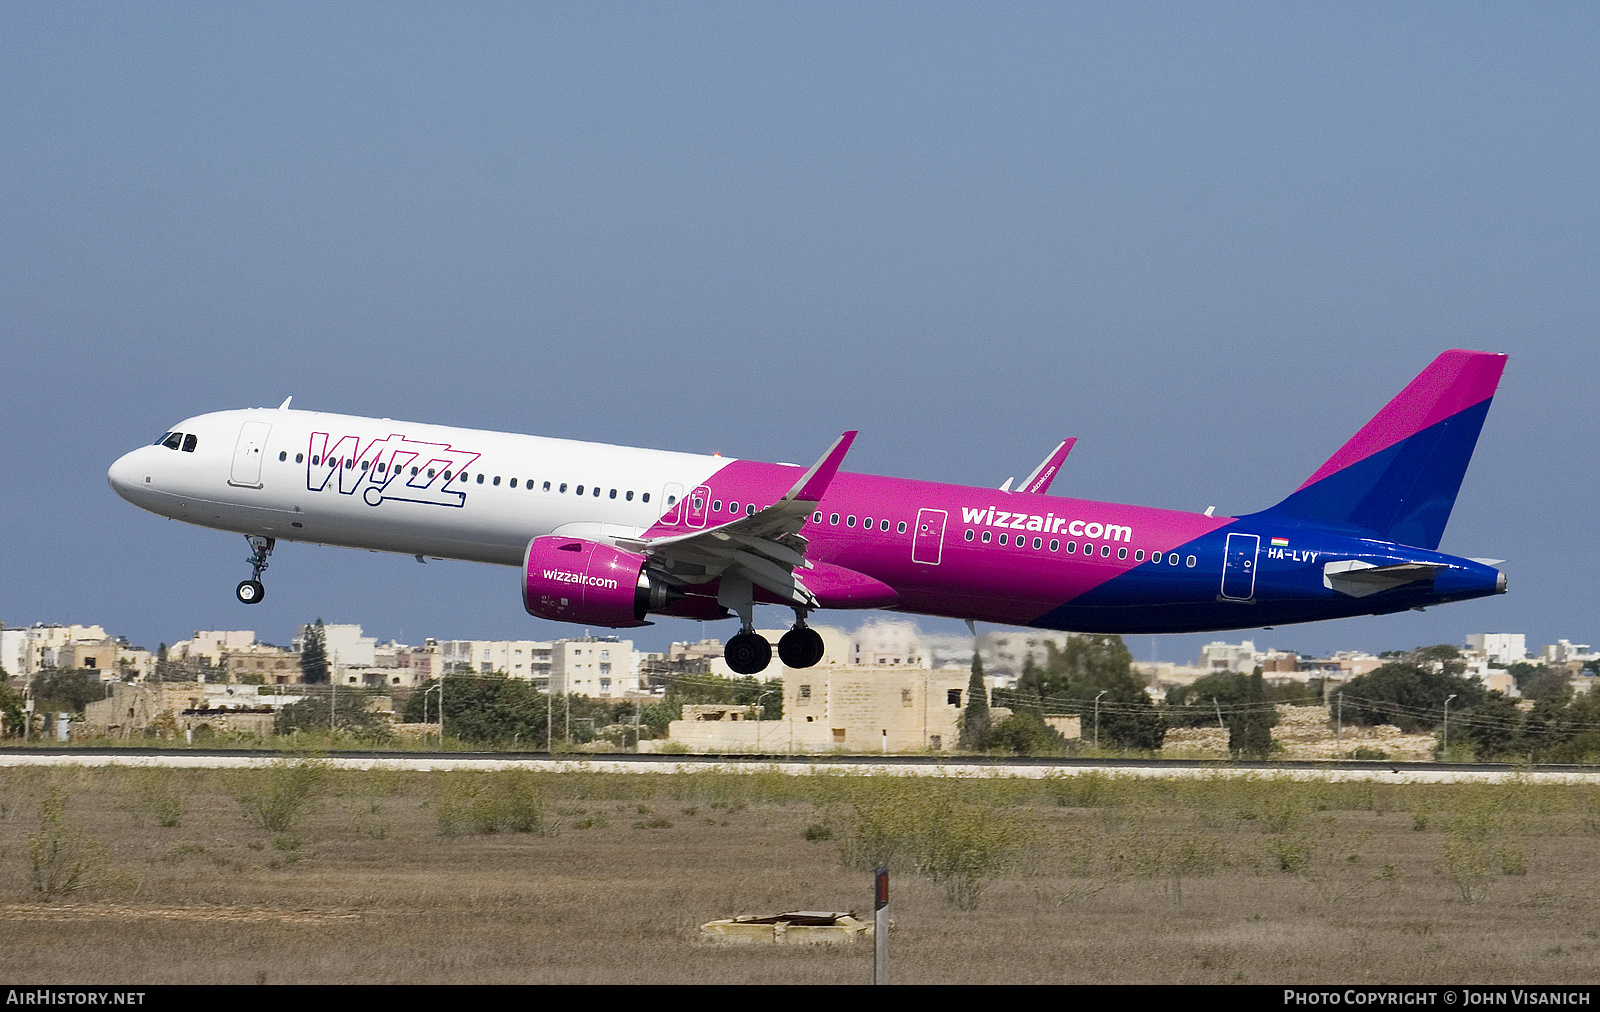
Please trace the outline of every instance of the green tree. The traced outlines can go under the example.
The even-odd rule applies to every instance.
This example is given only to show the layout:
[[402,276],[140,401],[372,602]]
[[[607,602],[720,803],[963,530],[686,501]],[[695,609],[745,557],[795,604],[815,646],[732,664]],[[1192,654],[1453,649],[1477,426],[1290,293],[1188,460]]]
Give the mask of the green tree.
[[1487,761],[1525,753],[1523,727],[1525,716],[1517,707],[1514,701],[1498,691],[1490,691],[1481,702],[1458,711],[1452,710],[1449,732],[1450,742],[1470,744],[1476,759]]
[[[500,672],[481,674],[444,674],[442,687],[445,734],[462,741],[485,744],[514,744],[529,748],[548,748],[549,698],[526,679],[513,679]],[[439,683],[430,681],[413,692],[402,713],[407,722],[422,722],[425,704],[431,718],[438,720],[440,691],[427,691]],[[575,718],[573,741],[588,741],[594,710],[586,698],[575,696],[568,699],[571,717]],[[558,737],[563,734],[569,713],[558,699],[553,723]]]
[[1160,748],[1168,726],[1164,715],[1155,707],[1132,671],[1132,657],[1119,635],[1074,635],[1062,649],[1047,641],[1045,661],[1041,666],[1026,662],[1017,689],[997,699],[998,704],[1045,714],[1080,715],[1083,738],[1091,739],[1097,697],[1100,741],[1125,749],[1152,750]]
[[982,751],[990,746],[991,719],[987,689],[984,680],[984,670],[980,654],[974,651],[967,691],[967,703],[962,712],[958,748]]
[[106,690],[102,685],[97,671],[81,669],[45,669],[33,678],[32,687],[36,712],[82,712],[87,703],[105,698]]
[[9,678],[4,674],[4,669],[0,669],[0,716],[3,716],[6,731],[8,735],[20,737],[23,731],[24,694],[11,686]]
[[1462,677],[1465,665],[1458,650],[1448,644],[1414,650],[1350,681],[1343,689],[1345,718],[1366,725],[1391,724],[1407,732],[1417,729],[1431,730],[1442,718],[1445,700],[1453,694],[1452,708],[1474,707],[1485,698],[1485,688],[1476,681]]
[[309,696],[280,710],[274,720],[274,731],[279,734],[288,734],[296,731],[325,732],[330,730],[330,723],[339,730],[367,740],[387,740],[392,734],[387,718],[366,708],[371,695],[363,691],[340,692],[336,702],[330,694]]
[[[1537,701],[1523,721],[1521,741],[1514,743],[1518,754],[1528,754],[1535,762],[1558,763],[1594,763],[1600,756],[1600,697],[1589,691],[1571,698],[1551,696]],[[1452,737],[1455,733],[1455,722],[1452,718]]]
[[308,684],[328,684],[331,680],[326,656],[325,631],[323,620],[320,616],[313,625],[308,626],[305,637],[302,643],[300,663],[303,683]]
[[1064,755],[1068,749],[1066,739],[1038,715],[1026,709],[1014,713],[992,726],[988,743],[988,748],[1020,755]]
[[1244,677],[1245,691],[1238,707],[1228,715],[1229,751],[1238,757],[1261,758],[1270,753],[1272,745],[1271,728],[1277,724],[1276,708],[1268,699],[1260,666],[1250,675]]

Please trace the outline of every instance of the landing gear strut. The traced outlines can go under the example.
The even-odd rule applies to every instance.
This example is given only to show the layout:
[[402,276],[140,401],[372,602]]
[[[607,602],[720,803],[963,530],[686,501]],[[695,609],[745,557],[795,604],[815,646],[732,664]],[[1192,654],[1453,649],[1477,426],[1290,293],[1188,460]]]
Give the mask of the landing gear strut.
[[236,598],[243,604],[256,604],[265,598],[265,589],[260,580],[261,575],[268,567],[268,557],[274,551],[275,539],[261,536],[246,536],[253,554],[245,561],[252,567],[252,575],[250,579],[240,582],[236,588]]
[[740,675],[754,675],[764,670],[771,661],[771,646],[765,638],[755,633],[753,623],[753,590],[749,579],[728,573],[720,580],[718,603],[737,614],[741,621],[741,631],[725,643],[724,656],[729,668]]

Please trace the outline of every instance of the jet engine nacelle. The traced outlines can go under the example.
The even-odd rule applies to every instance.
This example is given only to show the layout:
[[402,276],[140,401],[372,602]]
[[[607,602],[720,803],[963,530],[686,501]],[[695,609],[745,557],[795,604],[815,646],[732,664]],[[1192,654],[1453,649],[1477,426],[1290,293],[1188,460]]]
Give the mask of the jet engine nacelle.
[[645,571],[646,557],[586,539],[546,536],[531,540],[525,553],[523,591],[524,608],[533,616],[560,621],[618,628],[643,626],[645,614],[661,610],[683,596]]

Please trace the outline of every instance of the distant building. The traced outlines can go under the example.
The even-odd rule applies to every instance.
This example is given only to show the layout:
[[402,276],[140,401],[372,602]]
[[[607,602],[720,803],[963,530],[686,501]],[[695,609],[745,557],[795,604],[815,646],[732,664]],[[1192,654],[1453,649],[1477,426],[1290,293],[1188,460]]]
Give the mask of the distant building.
[[1215,641],[1201,648],[1198,665],[1209,673],[1222,672],[1238,672],[1251,673],[1259,661],[1254,642],[1248,639],[1238,644],[1229,644],[1223,641]]
[[1597,658],[1588,644],[1574,644],[1565,639],[1561,639],[1555,644],[1545,645],[1541,653],[1541,658],[1545,663],[1562,664],[1575,661],[1580,664]]
[[229,652],[249,649],[257,643],[255,631],[243,630],[226,631],[208,630],[195,632],[189,640],[176,642],[168,648],[167,661],[172,662],[191,660],[202,661],[211,667],[222,667],[226,656]]
[[547,691],[558,695],[573,694],[602,698],[617,697],[638,692],[638,673],[633,661],[633,642],[612,637],[586,637],[575,639],[558,640],[551,644],[549,674],[546,680]]
[[252,643],[246,647],[224,650],[220,665],[228,682],[277,685],[298,684],[303,681],[299,653],[263,643]]
[[[339,665],[362,667],[373,667],[377,665],[375,637],[364,637],[360,624],[323,624],[324,652],[330,666]],[[296,653],[300,653],[311,625],[301,625],[290,648]]]
[[[969,674],[957,668],[932,669],[890,665],[820,665],[806,669],[782,669],[784,719],[772,721],[754,720],[755,707],[721,706],[685,707],[684,719],[671,723],[667,742],[693,750],[786,752],[869,751],[939,751],[953,748],[959,735],[958,723]],[[1004,707],[991,710],[996,721],[1010,714]]]
[[513,678],[540,680],[548,678],[552,661],[552,643],[547,641],[507,641],[437,640],[439,657],[446,671],[487,673],[498,670]]
[[1495,663],[1505,665],[1523,661],[1528,657],[1525,634],[1499,633],[1480,633],[1466,635],[1467,651],[1482,656]]
[[[62,625],[38,623],[32,626],[0,629],[0,664],[10,676],[30,677],[43,669],[56,666],[56,652],[60,648],[82,643],[103,644],[110,639],[102,626]],[[115,669],[115,661],[110,661],[107,669]],[[101,657],[96,656],[97,663],[101,662]],[[108,648],[106,656],[111,656]]]

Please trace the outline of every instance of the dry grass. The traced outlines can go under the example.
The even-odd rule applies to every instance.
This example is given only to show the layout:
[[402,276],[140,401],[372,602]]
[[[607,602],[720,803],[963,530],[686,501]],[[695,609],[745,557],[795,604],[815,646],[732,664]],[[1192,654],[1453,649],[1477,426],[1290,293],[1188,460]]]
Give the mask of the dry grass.
[[[0,770],[0,948],[14,977],[42,983],[300,983],[869,982],[871,945],[795,948],[704,944],[695,933],[700,922],[743,912],[870,908],[870,874],[845,866],[856,803],[898,789],[936,799],[965,821],[982,812],[1026,842],[1026,855],[987,882],[975,909],[963,910],[936,879],[897,874],[893,886],[893,978],[920,982],[1380,982],[1433,983],[1592,982],[1600,965],[1600,856],[1593,845],[1600,795],[1594,788],[1297,784],[1287,781],[1130,782],[1091,774],[1041,782],[965,782],[928,794],[926,782],[906,779],[900,788],[843,777],[709,774],[522,776],[507,789],[430,774],[326,772],[286,832],[251,822],[236,795],[253,796],[232,774],[183,770],[156,789],[114,770]],[[108,871],[69,895],[45,897],[33,887],[29,841],[42,833],[41,802],[66,797],[55,833],[99,848]],[[538,806],[541,830],[442,834],[437,805],[456,796]],[[170,795],[182,798],[180,825],[163,827],[151,811]],[[835,827],[834,839],[806,839],[808,827]]]

